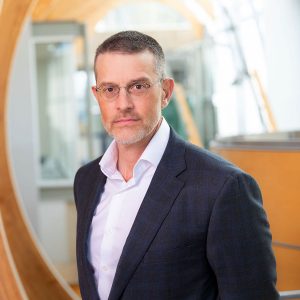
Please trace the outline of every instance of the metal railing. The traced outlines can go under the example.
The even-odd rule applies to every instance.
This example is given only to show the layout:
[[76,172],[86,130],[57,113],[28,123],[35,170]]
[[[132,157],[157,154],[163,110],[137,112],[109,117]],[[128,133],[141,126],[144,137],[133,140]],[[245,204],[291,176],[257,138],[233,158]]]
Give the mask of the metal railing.
[[300,299],[300,290],[296,290],[292,291],[288,291],[280,292],[280,299]]

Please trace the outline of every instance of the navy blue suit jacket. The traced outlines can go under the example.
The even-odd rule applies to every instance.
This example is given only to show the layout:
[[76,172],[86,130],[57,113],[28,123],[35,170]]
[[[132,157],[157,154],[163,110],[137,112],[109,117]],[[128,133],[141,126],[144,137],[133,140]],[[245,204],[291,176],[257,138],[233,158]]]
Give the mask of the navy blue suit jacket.
[[[110,294],[109,300],[121,299],[126,300],[170,300],[174,299],[183,300],[197,299],[202,300],[271,300],[278,299],[278,294],[275,288],[276,278],[275,260],[271,247],[271,236],[266,215],[263,208],[260,191],[255,181],[241,170],[217,156],[183,141],[171,130],[169,142],[152,180],[127,239],[120,258]],[[80,288],[83,299],[88,300],[99,299],[93,275],[93,269],[87,258],[87,243],[91,222],[106,181],[105,175],[101,173],[98,158],[87,165],[80,168],[75,177],[74,190],[77,212],[77,260]]]

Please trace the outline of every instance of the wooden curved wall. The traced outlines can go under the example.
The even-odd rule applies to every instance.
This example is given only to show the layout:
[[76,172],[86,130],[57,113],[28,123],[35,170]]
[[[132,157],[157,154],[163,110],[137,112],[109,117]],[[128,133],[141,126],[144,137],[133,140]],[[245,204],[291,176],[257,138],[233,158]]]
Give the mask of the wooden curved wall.
[[24,300],[28,299],[23,286],[21,283],[20,279],[14,264],[10,249],[8,244],[6,235],[5,230],[2,219],[1,212],[0,213],[0,271],[1,269],[0,276],[0,299],[5,299]]
[[24,20],[34,1],[32,0],[4,0],[0,19],[0,110],[0,209],[2,213],[3,221],[9,247],[18,273],[27,295],[29,299],[51,299],[55,300],[64,299],[74,299],[78,298],[68,286],[59,277],[42,256],[27,225],[18,201],[15,194],[9,168],[9,158],[7,149],[6,128],[6,105],[8,82],[13,55],[20,30]]
[[220,146],[211,150],[231,161],[250,174],[256,179],[261,188],[264,200],[264,206],[267,212],[273,237],[273,248],[276,256],[278,277],[278,290],[299,290],[300,286],[300,223],[299,219],[300,205],[300,150],[296,151],[280,150],[261,150],[257,149],[249,150],[220,148]]

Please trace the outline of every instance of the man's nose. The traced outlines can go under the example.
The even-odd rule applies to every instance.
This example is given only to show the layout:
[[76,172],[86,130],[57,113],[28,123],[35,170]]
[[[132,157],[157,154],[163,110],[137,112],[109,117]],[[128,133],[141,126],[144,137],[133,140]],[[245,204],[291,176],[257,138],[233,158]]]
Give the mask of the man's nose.
[[116,100],[117,109],[121,110],[125,110],[132,109],[133,107],[133,102],[131,96],[128,92],[126,88],[120,88],[120,90]]

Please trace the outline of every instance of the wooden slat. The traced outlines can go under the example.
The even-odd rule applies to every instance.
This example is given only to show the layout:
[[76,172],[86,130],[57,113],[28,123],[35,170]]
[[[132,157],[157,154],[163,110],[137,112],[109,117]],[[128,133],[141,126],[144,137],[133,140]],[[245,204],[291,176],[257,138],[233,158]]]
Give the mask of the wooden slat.
[[2,11],[0,21],[0,113],[0,207],[9,246],[16,268],[29,299],[35,300],[47,299],[51,300],[78,299],[74,292],[59,277],[52,268],[50,264],[45,261],[30,230],[19,202],[14,191],[9,164],[8,146],[6,136],[6,117],[8,80],[10,76],[10,69],[18,37],[25,18],[34,2],[33,0],[24,0],[20,1],[12,0],[5,0]]
[[300,288],[299,277],[300,277],[299,273],[300,267],[300,252],[292,249],[288,249],[276,246],[273,246],[276,258],[277,263],[278,281],[278,286],[281,291],[286,290],[294,290]]
[[[74,0],[75,3],[77,1],[77,5],[68,5],[68,12],[66,13],[66,17],[74,19],[80,22],[88,23],[94,14],[99,12],[101,13],[105,8],[106,7],[113,7],[115,0],[106,1],[104,0],[91,0],[85,1],[84,5],[83,6],[81,0]],[[67,4],[68,0],[66,1],[64,0]]]
[[180,84],[176,83],[175,88],[175,93],[177,102],[181,116],[185,125],[186,131],[188,136],[188,140],[192,143],[198,146],[203,147],[203,144],[198,130],[191,111],[186,98],[185,95],[183,88]]
[[8,243],[2,219],[1,212],[0,213],[0,271],[0,299],[28,300],[28,298],[26,294],[23,286],[21,282],[14,263],[13,259]]
[[[63,0],[59,1],[55,0],[39,0],[38,4],[34,10],[32,15],[34,21],[43,21],[47,20],[51,21],[56,20],[78,20],[78,16],[85,12],[90,6],[90,5],[93,0],[84,0],[86,1],[78,0]],[[98,0],[98,9],[102,10],[101,9],[102,3],[104,3],[104,0]],[[92,11],[89,13],[93,13]]]
[[41,0],[36,2],[38,3],[34,6],[32,14],[32,19],[37,22],[38,21],[45,21],[49,15],[50,14],[52,13],[58,3],[62,1],[59,0]]

